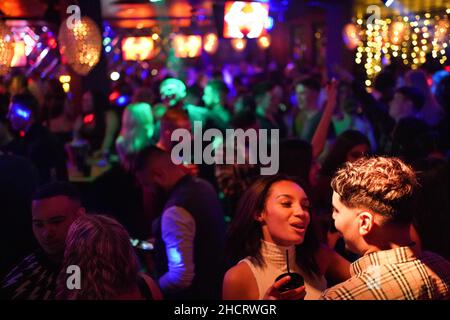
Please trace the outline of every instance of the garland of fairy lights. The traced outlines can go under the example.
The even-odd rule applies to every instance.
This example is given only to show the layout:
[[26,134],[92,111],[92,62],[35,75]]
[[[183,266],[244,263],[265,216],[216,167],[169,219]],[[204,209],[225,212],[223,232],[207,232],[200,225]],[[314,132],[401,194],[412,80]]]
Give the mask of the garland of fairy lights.
[[358,45],[355,57],[355,62],[360,65],[363,64],[366,71],[367,79],[365,82],[366,86],[371,86],[374,78],[382,69],[383,65],[389,64],[392,59],[401,59],[405,65],[412,69],[416,69],[425,62],[429,53],[434,59],[438,59],[441,64],[445,64],[447,60],[446,50],[448,46],[449,42],[450,23],[447,16],[450,14],[450,9],[447,9],[444,15],[435,15],[433,18],[431,13],[426,13],[422,15],[408,16],[375,20],[374,24],[364,24],[363,19],[359,18],[356,22],[360,31],[361,40]]

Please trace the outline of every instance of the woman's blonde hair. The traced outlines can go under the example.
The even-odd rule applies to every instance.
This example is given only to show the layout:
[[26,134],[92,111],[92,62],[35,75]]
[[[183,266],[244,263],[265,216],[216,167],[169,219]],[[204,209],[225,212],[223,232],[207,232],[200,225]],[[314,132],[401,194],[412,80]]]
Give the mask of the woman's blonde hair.
[[122,127],[119,135],[116,141],[116,148],[122,164],[127,168],[128,160],[129,156],[138,152],[151,144],[153,135],[155,130],[154,120],[152,110],[150,104],[139,102],[141,103],[134,103],[127,106],[122,116]]
[[[101,300],[114,299],[122,294],[130,292],[137,282],[138,276],[138,261],[130,241],[129,234],[121,224],[114,219],[103,215],[83,215],[72,224],[67,234],[63,266],[57,282],[57,298],[67,300]],[[67,279],[70,275],[66,273],[67,268],[72,265],[79,266],[81,273],[81,289],[69,289],[67,285]]]

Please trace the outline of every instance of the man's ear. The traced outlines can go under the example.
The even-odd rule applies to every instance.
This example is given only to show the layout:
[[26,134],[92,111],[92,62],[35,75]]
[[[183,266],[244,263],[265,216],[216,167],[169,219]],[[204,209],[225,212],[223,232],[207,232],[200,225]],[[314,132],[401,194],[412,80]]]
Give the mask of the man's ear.
[[374,215],[371,213],[366,211],[362,211],[364,212],[359,213],[358,217],[359,221],[359,231],[360,235],[364,236],[368,234],[374,226]]

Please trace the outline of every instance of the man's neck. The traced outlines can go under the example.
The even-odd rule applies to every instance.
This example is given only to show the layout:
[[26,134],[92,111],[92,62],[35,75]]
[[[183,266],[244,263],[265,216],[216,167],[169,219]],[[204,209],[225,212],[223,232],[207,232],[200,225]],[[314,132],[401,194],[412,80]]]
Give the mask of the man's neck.
[[365,255],[375,252],[388,250],[395,249],[401,247],[410,246],[414,244],[410,236],[409,231],[409,227],[401,230],[395,230],[387,231],[385,234],[387,240],[383,240],[378,243],[372,243],[368,244],[367,248],[362,254]]
[[64,253],[60,253],[62,254],[55,254],[51,255],[47,254],[48,259],[52,262],[56,264],[61,264],[63,261],[64,257]]

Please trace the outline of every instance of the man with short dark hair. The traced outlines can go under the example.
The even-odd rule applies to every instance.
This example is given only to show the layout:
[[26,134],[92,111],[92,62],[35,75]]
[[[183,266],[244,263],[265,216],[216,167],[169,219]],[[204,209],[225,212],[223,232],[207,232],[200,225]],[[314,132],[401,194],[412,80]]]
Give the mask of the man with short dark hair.
[[0,283],[0,295],[8,299],[33,300],[46,300],[54,298],[57,277],[64,257],[65,241],[69,227],[76,218],[85,213],[85,209],[81,204],[80,196],[74,186],[66,182],[53,182],[39,188],[33,197],[32,206],[32,225],[34,235],[41,248],[28,256],[14,268],[10,272]]
[[427,154],[423,154],[422,146],[424,138],[430,130],[426,122],[419,118],[419,114],[425,103],[425,97],[419,90],[413,87],[404,86],[396,90],[394,96],[389,105],[389,116],[396,122],[389,135],[389,139],[385,150],[391,155],[400,157],[409,163],[414,164],[417,160],[427,156]]
[[157,187],[163,190],[167,197],[162,214],[153,222],[153,234],[156,239],[155,247],[156,251],[156,267],[159,284],[166,297],[174,299],[220,299],[224,269],[222,264],[225,228],[224,217],[217,194],[209,183],[201,179],[190,176],[179,166],[174,164],[169,153],[153,146],[142,151],[136,158],[135,167],[137,177],[142,186],[152,188]]
[[209,127],[217,128],[223,130],[230,128],[231,114],[226,105],[226,98],[229,90],[226,84],[221,80],[210,80],[204,89],[204,93],[202,99],[206,106],[210,111],[210,115],[209,113],[211,123]]
[[44,127],[39,123],[39,115],[37,101],[31,94],[20,94],[12,97],[9,107],[8,118],[12,128],[18,135],[16,138],[2,148],[4,152],[26,157],[34,164],[38,171],[39,175],[39,182],[41,185],[50,181],[63,180],[67,180],[68,176],[66,165],[66,158],[64,148],[60,142]]
[[450,299],[450,263],[442,257],[430,252],[420,251],[411,240],[410,233],[414,203],[413,198],[418,185],[414,171],[407,165],[397,158],[374,157],[360,159],[352,163],[347,162],[344,167],[337,172],[332,181],[333,195],[333,216],[336,228],[342,235],[348,250],[363,256],[353,263],[350,270],[351,275],[350,279],[327,290],[322,295],[322,299],[339,300],[431,300]]
[[311,77],[310,78],[306,78],[298,82],[295,86],[295,92],[298,108],[296,116],[294,120],[294,131],[296,137],[310,142],[316,129],[320,120],[320,113],[321,109],[319,103],[319,99],[321,88],[320,82]]
[[425,98],[421,92],[417,89],[413,87],[409,87],[405,86],[398,89],[396,91],[393,98],[390,103],[389,111],[389,115],[398,123],[402,119],[409,117],[417,117],[418,112],[423,108],[425,102]]

